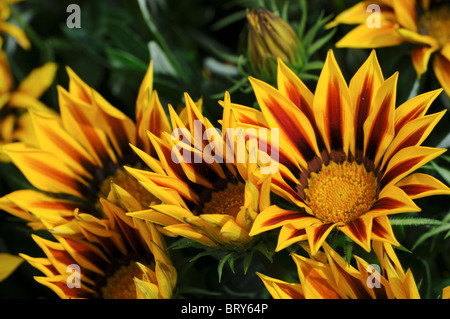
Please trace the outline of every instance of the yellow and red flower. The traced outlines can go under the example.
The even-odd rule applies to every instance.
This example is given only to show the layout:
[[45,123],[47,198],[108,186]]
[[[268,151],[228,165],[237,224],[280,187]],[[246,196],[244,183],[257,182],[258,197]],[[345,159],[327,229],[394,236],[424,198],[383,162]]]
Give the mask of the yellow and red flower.
[[153,89],[153,66],[151,62],[141,85],[136,102],[136,124],[127,116],[109,103],[97,92],[85,84],[71,69],[67,68],[70,80],[68,91],[58,86],[60,113],[43,113],[34,109],[30,111],[32,127],[37,141],[36,145],[28,145],[22,142],[3,145],[2,150],[19,169],[35,189],[16,190],[0,199],[0,208],[12,214],[29,221],[32,229],[44,229],[62,224],[74,218],[73,209],[99,217],[104,217],[104,213],[98,199],[108,196],[111,181],[127,189],[146,207],[155,200],[122,168],[124,164],[140,166],[139,159],[128,144],[138,145],[148,152],[152,153],[151,144],[141,137],[149,130],[158,136],[170,126],[157,94]]
[[357,269],[349,264],[335,251],[327,244],[323,245],[325,252],[307,257],[295,254],[291,255],[297,266],[300,283],[289,283],[257,273],[274,299],[421,299],[412,273],[409,269],[405,272],[391,245],[386,243],[377,242],[374,247],[380,265],[374,265],[355,255]]
[[[56,74],[57,68],[56,63],[49,62],[31,71],[29,75],[23,79],[17,87],[15,87],[13,77],[6,54],[2,51],[0,51],[0,129],[0,145],[13,142],[20,141],[30,145],[35,145],[36,141],[33,130],[31,128],[29,109],[45,113],[55,114],[55,112],[40,101],[39,99],[52,83]],[[4,154],[0,154],[0,161],[8,161],[8,159]]]
[[[413,65],[419,77],[426,72],[431,59],[434,73],[449,97],[450,95],[450,4],[443,2],[432,7],[429,1],[407,0],[394,0],[390,1],[362,1],[338,15],[327,27],[333,27],[339,24],[360,24],[337,42],[335,47],[362,48],[376,48],[394,46],[407,42],[414,45],[411,54]],[[369,17],[367,10],[368,5],[378,5],[380,9],[379,16],[380,27],[373,27],[366,24]]]
[[[135,151],[150,168],[151,172],[130,168],[126,168],[145,188],[162,202],[159,204],[150,206],[150,209],[127,214],[135,218],[143,219],[162,226],[167,235],[185,237],[210,247],[222,247],[229,248],[245,246],[253,241],[253,237],[249,235],[254,219],[259,212],[270,205],[269,189],[270,175],[263,177],[256,173],[259,164],[249,162],[249,152],[257,150],[245,150],[244,158],[242,162],[236,160],[238,135],[231,136],[226,134],[228,128],[234,128],[234,121],[229,110],[231,105],[228,93],[224,105],[224,116],[222,120],[222,135],[218,132],[207,118],[202,115],[197,104],[186,93],[185,98],[188,121],[186,125],[169,105],[170,116],[174,132],[184,132],[183,141],[178,140],[180,136],[167,134],[161,138],[148,134],[158,155],[155,159],[136,147]],[[188,153],[191,159],[185,158]]]
[[425,93],[411,99],[396,108],[396,97],[397,73],[385,81],[374,50],[347,85],[333,54],[330,49],[314,93],[279,59],[278,70],[278,89],[254,78],[250,78],[261,111],[238,105],[231,105],[239,126],[280,128],[280,144],[271,146],[279,149],[279,171],[271,177],[271,190],[298,207],[289,210],[276,205],[269,206],[256,217],[250,235],[254,235],[282,227],[279,235],[277,251],[299,241],[308,240],[314,255],[333,229],[339,230],[369,252],[371,240],[379,240],[398,245],[388,218],[392,214],[421,211],[412,199],[439,194],[450,194],[449,188],[434,177],[420,173],[412,174],[415,170],[443,153],[445,149],[420,146],[446,111],[425,115],[428,109],[441,90]]
[[102,218],[97,218],[92,215],[75,211],[73,220],[50,230],[57,241],[52,241],[32,234],[34,240],[44,252],[46,257],[33,258],[24,254],[19,255],[46,276],[35,276],[37,282],[52,289],[61,299],[77,298],[128,299],[144,298],[149,299],[172,298],[177,279],[177,273],[168,254],[164,239],[153,224],[139,220],[134,220],[126,215],[127,211],[143,209],[132,195],[118,185],[112,184],[110,193],[107,199],[99,199],[106,217]]

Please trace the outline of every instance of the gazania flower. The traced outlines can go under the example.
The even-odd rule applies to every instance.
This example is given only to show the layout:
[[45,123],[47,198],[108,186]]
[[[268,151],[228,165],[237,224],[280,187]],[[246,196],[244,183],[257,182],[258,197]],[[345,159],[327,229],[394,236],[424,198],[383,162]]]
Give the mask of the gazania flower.
[[388,218],[391,214],[421,211],[411,199],[438,194],[450,194],[449,188],[433,177],[422,173],[411,174],[416,169],[443,153],[444,149],[419,146],[446,112],[424,115],[440,90],[420,95],[395,108],[397,73],[385,81],[374,51],[347,85],[333,54],[330,49],[314,95],[279,59],[278,70],[278,89],[254,78],[250,78],[261,111],[239,106],[232,107],[240,124],[246,126],[280,128],[279,162],[280,166],[278,173],[272,176],[272,191],[299,207],[290,210],[274,205],[267,208],[256,217],[250,236],[281,227],[277,250],[283,249],[293,243],[308,239],[313,255],[319,248],[333,229],[339,230],[369,251],[371,239],[385,241],[398,246]]
[[321,253],[309,258],[295,254],[291,255],[297,266],[300,284],[284,282],[258,273],[272,297],[276,299],[392,299],[421,299],[413,275],[409,269],[405,273],[391,245],[386,243],[377,242],[374,247],[380,266],[371,264],[359,257],[355,256],[357,268],[349,264],[335,251],[328,245],[324,243],[325,254]]
[[[14,79],[11,72],[6,54],[0,50],[0,72],[1,76],[0,85],[0,145],[16,141],[20,141],[32,145],[36,143],[34,136],[34,132],[30,129],[30,116],[27,110],[33,110],[45,113],[53,114],[55,112],[38,100],[52,83],[56,74],[57,64],[50,62],[31,71],[29,75],[23,79],[16,88],[14,84]],[[3,155],[0,160],[7,161],[8,159]]]
[[[237,141],[238,133],[234,136],[225,134],[228,128],[233,128],[233,119],[229,116],[224,116],[222,123],[222,134],[215,129],[207,118],[203,117],[194,101],[186,94],[186,109],[189,121],[185,126],[173,109],[169,107],[171,120],[174,131],[173,135],[166,134],[161,138],[148,134],[157,154],[157,159],[136,148],[136,152],[152,171],[126,168],[145,188],[160,200],[161,204],[153,205],[147,210],[129,213],[134,218],[143,219],[162,226],[168,235],[185,237],[211,247],[242,247],[252,242],[253,237],[248,235],[256,214],[269,205],[269,196],[270,174],[264,178],[254,175],[258,164],[249,162],[249,153],[243,153],[242,161],[237,161]],[[230,102],[228,93],[226,94],[224,114],[229,114]],[[183,137],[181,142],[178,137]]]
[[280,57],[286,62],[293,62],[296,57],[296,52],[299,46],[299,43],[295,32],[288,22],[264,8],[255,8],[247,11],[247,18],[249,26],[248,41],[248,48],[249,58],[257,71],[263,70],[270,71],[271,67],[271,60],[275,66],[276,57]]
[[[130,176],[121,168],[125,164],[132,166],[139,166],[139,159],[133,152],[128,143],[138,145],[150,153],[150,144],[141,138],[147,129],[158,136],[169,124],[156,92],[152,90],[152,65],[151,63],[140,88],[136,104],[136,125],[130,118],[107,102],[102,96],[83,82],[71,69],[67,69],[70,79],[68,91],[58,86],[60,114],[45,114],[41,112],[31,111],[32,126],[37,140],[37,146],[29,146],[24,143],[14,143],[3,146],[3,150],[36,189],[19,190],[4,196],[0,201],[0,208],[14,215],[30,221],[34,229],[53,227],[72,220],[74,209],[99,217],[105,216],[98,199],[108,196],[111,181],[132,193],[144,208],[155,200]],[[49,226],[43,225],[44,220]]]
[[[29,40],[24,31],[15,25],[10,23],[6,21],[10,18],[11,12],[10,5],[17,3],[23,0],[0,0],[0,32],[8,34],[12,36],[19,44],[23,48],[27,50],[31,48],[31,44]],[[1,38],[0,42],[4,42]]]
[[45,253],[45,258],[35,258],[22,254],[20,255],[33,266],[43,272],[44,276],[35,277],[36,281],[50,288],[61,298],[91,298],[114,299],[130,299],[143,298],[150,299],[171,298],[176,284],[177,273],[169,257],[163,237],[152,224],[126,216],[126,212],[132,209],[138,210],[143,208],[127,191],[112,183],[110,194],[107,199],[100,199],[106,218],[97,218],[89,214],[76,212],[72,221],[51,230],[56,240],[52,241],[33,235],[33,239]]
[[[411,53],[413,65],[419,77],[426,72],[431,59],[434,73],[447,94],[450,96],[450,5],[445,0],[431,7],[430,1],[402,0],[395,0],[391,1],[362,1],[341,13],[333,21],[329,23],[328,28],[341,24],[360,24],[337,42],[335,47],[364,48],[375,48],[395,46],[405,42],[413,43],[414,47]],[[379,26],[372,26],[366,22],[370,17],[367,7],[372,4],[379,5],[380,13],[376,13],[379,20]]]

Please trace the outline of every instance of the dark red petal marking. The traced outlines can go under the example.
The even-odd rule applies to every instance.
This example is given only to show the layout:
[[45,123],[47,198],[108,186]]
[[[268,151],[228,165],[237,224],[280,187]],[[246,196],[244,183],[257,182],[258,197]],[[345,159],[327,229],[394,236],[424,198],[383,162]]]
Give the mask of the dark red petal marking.
[[372,210],[391,210],[404,206],[406,204],[401,201],[388,197],[382,197],[377,200],[371,209]]
[[408,171],[410,168],[414,166],[425,158],[425,156],[420,156],[414,158],[408,159],[399,163],[395,165],[385,173],[380,182],[380,189],[383,189],[387,184],[398,176]]
[[381,141],[389,128],[390,121],[389,117],[391,113],[389,110],[391,106],[392,98],[392,94],[387,94],[382,103],[377,117],[372,125],[369,138],[368,143],[366,150],[365,157],[374,160],[377,152],[379,148]]
[[373,219],[372,229],[372,233],[377,236],[381,238],[384,238],[388,236],[389,235],[388,231],[384,228],[382,224],[377,221],[377,217]]
[[267,220],[262,223],[262,227],[272,226],[288,220],[294,220],[303,218],[308,217],[312,217],[309,214],[297,211],[287,211],[281,215],[282,216],[278,215],[273,218]]
[[395,123],[395,133],[397,134],[404,125],[420,116],[423,112],[423,108],[425,107],[428,102],[429,101],[423,101],[423,102],[417,105],[408,112],[408,113]]
[[285,133],[288,138],[292,141],[307,162],[313,159],[317,155],[312,147],[313,143],[308,135],[305,133],[303,129],[296,124],[292,119],[292,115],[286,113],[285,111],[275,99],[270,97],[265,101],[272,115],[280,127]]
[[394,155],[402,149],[407,148],[405,147],[413,146],[417,145],[428,127],[429,126],[422,126],[417,130],[413,132],[412,132],[400,143],[397,146],[391,153],[390,151],[390,157],[385,160],[386,165],[392,157]]
[[61,184],[65,185],[72,189],[76,190],[83,194],[83,191],[86,191],[86,186],[81,183],[73,178],[68,176],[64,173],[54,169],[51,165],[51,163],[44,163],[34,158],[30,157],[26,157],[26,161],[28,166],[34,170],[40,172],[45,173],[47,176]]
[[408,184],[410,185],[406,185],[398,186],[409,196],[414,196],[425,192],[434,190],[435,188],[431,186],[419,184]]
[[309,120],[314,130],[316,138],[319,151],[325,150],[325,145],[322,137],[318,129],[312,108],[308,104],[302,95],[299,94],[299,89],[298,91],[290,81],[286,89],[288,98],[298,107]]
[[368,233],[367,235],[366,228],[364,222],[360,217],[347,225],[348,230],[361,242],[365,242],[367,239]]
[[320,240],[328,229],[333,226],[335,226],[332,224],[322,224],[314,229],[313,242],[315,243],[319,241],[321,241]]
[[329,128],[329,134],[330,146],[331,150],[343,150],[343,133],[344,125],[342,115],[342,101],[340,97],[339,86],[336,78],[334,81],[330,82],[328,87],[328,91],[326,111],[325,115],[328,120]]
[[363,126],[368,116],[372,99],[373,91],[373,79],[370,77],[365,77],[363,84],[357,103],[355,112],[356,142],[355,146],[357,151],[355,160],[359,163],[362,163],[363,159],[362,156],[364,155],[360,152],[364,150],[364,133]]

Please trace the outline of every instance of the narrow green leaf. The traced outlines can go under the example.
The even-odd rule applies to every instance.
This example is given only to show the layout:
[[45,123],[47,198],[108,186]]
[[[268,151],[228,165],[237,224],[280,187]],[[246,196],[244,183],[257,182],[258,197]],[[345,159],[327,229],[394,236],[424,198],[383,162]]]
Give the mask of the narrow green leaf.
[[390,218],[390,222],[392,226],[410,226],[431,225],[438,225],[447,224],[443,222],[438,220],[427,218],[416,218],[408,217],[406,218]]
[[253,256],[253,250],[252,250],[246,254],[244,260],[243,267],[244,265],[244,274],[246,274],[251,263]]
[[431,230],[422,235],[416,242],[412,248],[412,250],[413,250],[422,243],[429,238],[434,236],[442,232],[450,230],[450,224],[444,224],[440,226],[435,228],[434,228]]
[[221,282],[222,275],[223,271],[223,268],[228,259],[232,256],[233,253],[231,252],[223,256],[218,265],[217,271],[218,271],[219,282]]
[[437,165],[433,160],[432,162],[430,162],[433,167],[447,182],[448,183],[450,183],[450,170],[441,166]]

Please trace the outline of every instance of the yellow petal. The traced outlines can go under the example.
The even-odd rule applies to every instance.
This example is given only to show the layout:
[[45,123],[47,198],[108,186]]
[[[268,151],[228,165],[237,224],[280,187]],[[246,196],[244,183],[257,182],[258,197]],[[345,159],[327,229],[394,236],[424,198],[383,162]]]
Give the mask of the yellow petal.
[[21,81],[17,90],[28,95],[37,99],[41,97],[44,92],[49,88],[53,81],[55,77],[56,73],[58,67],[56,63],[52,62],[48,62],[42,66],[37,68],[33,70],[28,74],[26,78]]
[[0,282],[1,282],[11,275],[20,264],[24,261],[23,258],[9,254],[5,253],[0,253]]

